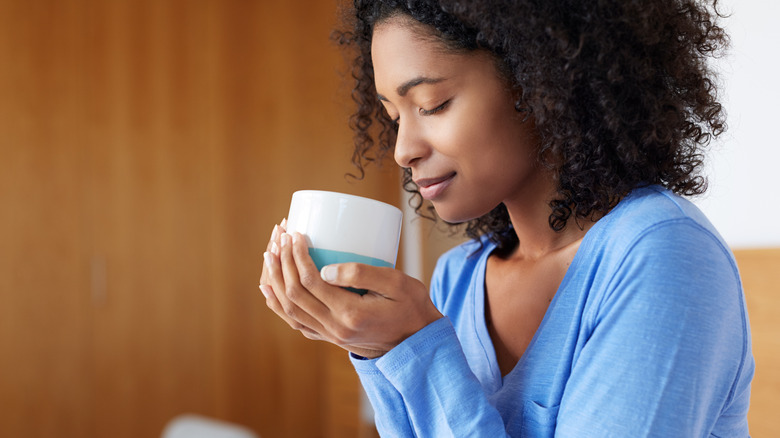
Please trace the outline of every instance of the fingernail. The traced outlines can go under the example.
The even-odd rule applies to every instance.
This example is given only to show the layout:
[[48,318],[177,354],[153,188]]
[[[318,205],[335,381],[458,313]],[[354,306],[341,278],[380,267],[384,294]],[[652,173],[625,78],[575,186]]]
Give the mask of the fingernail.
[[294,244],[297,244],[300,239],[300,233],[296,232],[292,235],[292,240]]
[[264,252],[263,255],[265,265],[269,268],[271,267],[271,264],[270,255],[268,252]]
[[284,219],[282,220],[280,225],[282,225],[280,226],[286,230],[287,224],[287,220],[286,218],[282,218]]
[[274,241],[272,244],[271,251],[273,254],[278,255],[279,253],[279,249],[276,243]]
[[324,281],[328,282],[332,282],[336,280],[337,274],[337,269],[334,267],[329,265],[324,267],[323,267],[321,271],[321,277]]
[[268,286],[264,285],[260,285],[259,287],[261,292],[264,296],[267,300],[268,299],[270,295],[270,291],[268,290]]
[[273,231],[271,237],[271,241],[275,241],[277,239],[278,235],[278,229],[279,229],[278,225],[274,225]]
[[281,247],[284,247],[288,245],[290,240],[290,238],[289,234],[285,233],[282,233],[281,236]]

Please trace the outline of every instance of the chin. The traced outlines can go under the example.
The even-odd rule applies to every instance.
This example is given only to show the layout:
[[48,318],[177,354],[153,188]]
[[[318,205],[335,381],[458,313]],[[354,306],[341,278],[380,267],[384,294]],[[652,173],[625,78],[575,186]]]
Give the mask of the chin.
[[490,210],[480,213],[473,211],[473,209],[461,209],[447,206],[440,204],[438,206],[436,202],[432,202],[437,215],[440,219],[449,224],[460,224],[480,217],[490,212]]

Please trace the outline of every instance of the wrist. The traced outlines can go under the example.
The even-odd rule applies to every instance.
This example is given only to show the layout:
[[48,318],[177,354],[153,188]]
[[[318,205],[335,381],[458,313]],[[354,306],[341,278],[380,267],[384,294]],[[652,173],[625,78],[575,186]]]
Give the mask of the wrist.
[[357,348],[348,348],[350,355],[356,359],[361,360],[369,360],[378,358],[384,355],[387,351],[367,349]]

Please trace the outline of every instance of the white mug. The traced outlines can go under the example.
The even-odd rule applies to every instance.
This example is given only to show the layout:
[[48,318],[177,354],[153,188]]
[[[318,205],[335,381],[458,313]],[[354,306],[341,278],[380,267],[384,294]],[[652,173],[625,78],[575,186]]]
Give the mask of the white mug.
[[376,200],[342,193],[311,190],[304,190],[293,193],[289,214],[287,218],[287,232],[291,234],[295,232],[301,233],[305,238],[309,247],[309,252],[318,269],[330,264],[349,262],[357,262],[378,266],[395,267],[400,237],[402,214],[401,210],[393,206]]

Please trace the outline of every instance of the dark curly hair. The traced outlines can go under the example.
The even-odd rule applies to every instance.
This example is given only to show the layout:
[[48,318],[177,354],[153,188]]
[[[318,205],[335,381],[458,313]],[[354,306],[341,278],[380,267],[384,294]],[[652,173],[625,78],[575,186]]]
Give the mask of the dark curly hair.
[[[405,14],[426,25],[453,51],[485,50],[492,53],[512,86],[521,93],[515,108],[533,117],[541,139],[539,159],[557,175],[557,198],[550,203],[549,225],[558,232],[571,220],[594,218],[609,212],[621,198],[637,187],[659,184],[681,195],[696,195],[706,191],[706,180],[700,173],[703,162],[702,149],[725,129],[725,117],[708,61],[728,46],[728,37],[716,21],[721,17],[716,0],[706,4],[691,0],[354,0],[349,29],[336,33],[339,44],[356,49],[350,71],[355,81],[352,97],[358,108],[349,121],[355,133],[355,147],[352,160],[363,176],[366,164],[384,159],[394,148],[396,129],[376,96],[371,55],[371,41],[374,25],[394,15]],[[474,239],[486,233],[502,248],[513,247],[517,241],[503,203],[484,216],[468,222],[465,233]],[[404,189],[413,194],[418,214],[423,201],[408,169],[404,169]]]

